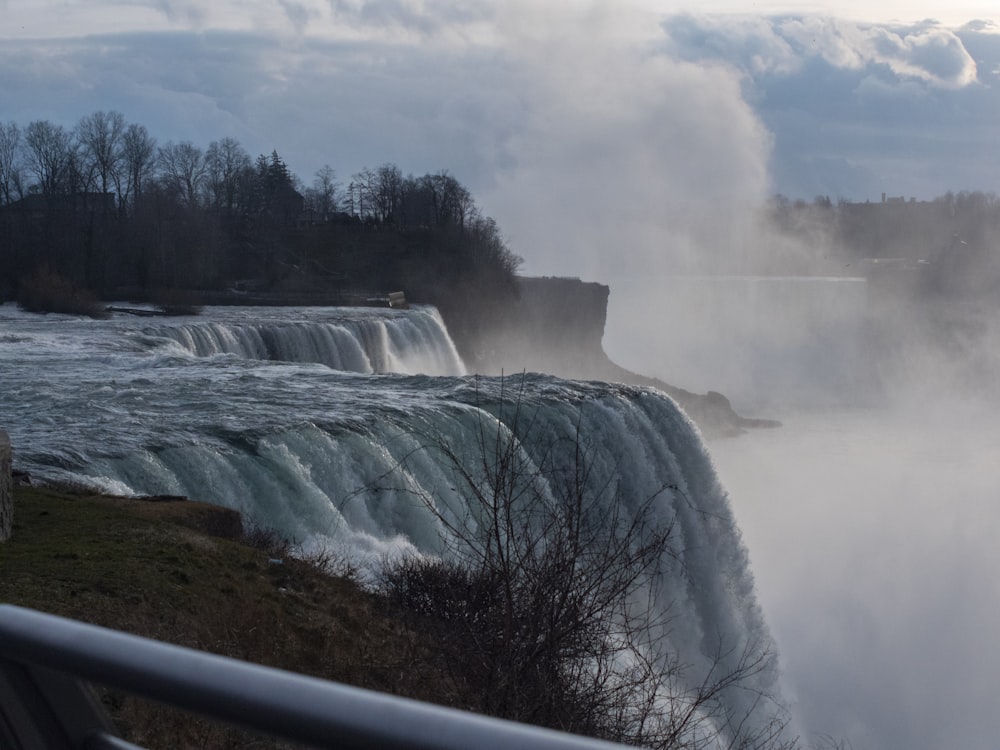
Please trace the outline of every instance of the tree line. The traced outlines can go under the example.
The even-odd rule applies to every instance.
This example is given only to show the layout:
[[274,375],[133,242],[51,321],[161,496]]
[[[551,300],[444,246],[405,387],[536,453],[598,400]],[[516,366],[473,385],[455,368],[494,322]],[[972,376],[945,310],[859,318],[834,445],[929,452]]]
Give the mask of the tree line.
[[317,169],[309,186],[292,173],[276,150],[253,158],[235,138],[224,137],[203,148],[189,141],[158,143],[143,124],[128,122],[120,112],[96,111],[69,129],[46,120],[0,123],[0,257],[5,269],[0,295],[15,296],[20,279],[44,266],[106,298],[122,291],[137,293],[173,289],[222,290],[240,282],[271,290],[298,291],[399,288],[434,303],[460,296],[466,304],[477,298],[502,302],[516,292],[514,278],[521,260],[507,248],[496,222],[481,211],[468,189],[446,171],[420,176],[406,175],[394,163],[361,170],[343,184],[328,163]]
[[327,164],[318,169],[309,187],[291,173],[276,151],[253,159],[237,140],[226,136],[203,149],[189,141],[159,145],[143,124],[127,123],[122,113],[99,111],[82,118],[72,130],[42,119],[23,127],[14,122],[0,123],[0,206],[11,206],[30,196],[56,197],[88,193],[115,194],[115,209],[120,216],[134,216],[144,199],[151,199],[150,193],[165,193],[184,207],[252,215],[272,206],[268,203],[290,188],[301,194],[301,209],[326,220],[339,213],[369,223],[407,227],[474,224],[484,220],[470,192],[447,172],[405,177],[398,166],[386,163],[376,169],[366,168],[353,175],[346,187],[336,180],[335,170]]
[[[879,201],[853,202],[822,195],[809,202],[776,196],[769,203],[765,211],[771,225],[809,250],[814,269],[839,271],[845,269],[852,275],[898,273],[914,276],[914,292],[985,299],[1000,289],[1000,197],[992,193],[976,191],[950,191],[929,201],[883,195]],[[827,269],[821,268],[820,259],[826,260]]]

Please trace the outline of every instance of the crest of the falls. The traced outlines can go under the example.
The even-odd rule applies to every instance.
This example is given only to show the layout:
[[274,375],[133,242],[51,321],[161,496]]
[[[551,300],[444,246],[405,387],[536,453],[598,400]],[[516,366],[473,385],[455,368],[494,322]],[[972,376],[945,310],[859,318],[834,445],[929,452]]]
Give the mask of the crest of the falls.
[[364,373],[385,373],[451,375],[464,374],[465,368],[436,309],[423,306],[407,311],[386,310],[370,308],[350,309],[332,309],[301,315],[299,310],[269,310],[241,309],[228,315],[222,320],[194,320],[146,328],[147,335],[172,341],[185,352],[197,357],[208,357],[226,354],[248,359],[303,363],[320,363],[337,370]]

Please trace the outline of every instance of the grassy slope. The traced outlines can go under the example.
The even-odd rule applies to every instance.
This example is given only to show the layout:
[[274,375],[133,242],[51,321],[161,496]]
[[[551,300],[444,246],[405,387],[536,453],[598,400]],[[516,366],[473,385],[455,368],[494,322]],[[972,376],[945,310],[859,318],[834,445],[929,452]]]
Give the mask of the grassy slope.
[[[35,488],[16,488],[13,539],[0,546],[0,600],[194,648],[370,688],[454,705],[457,692],[428,668],[426,651],[417,635],[405,631],[378,600],[347,578],[325,575],[313,564],[285,557],[280,565],[270,562],[276,551],[247,545],[238,516],[229,510],[190,501],[152,502],[129,499],[71,495]],[[249,737],[121,695],[105,692],[102,697],[122,731],[132,740],[153,747],[210,746],[245,746]]]

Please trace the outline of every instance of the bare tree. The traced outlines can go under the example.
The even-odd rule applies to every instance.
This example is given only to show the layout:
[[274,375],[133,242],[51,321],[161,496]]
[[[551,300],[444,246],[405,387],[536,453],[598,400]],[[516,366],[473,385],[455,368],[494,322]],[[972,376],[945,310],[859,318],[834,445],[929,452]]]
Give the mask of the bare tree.
[[380,223],[398,223],[400,206],[402,201],[403,177],[400,168],[394,164],[385,163],[376,170],[373,188],[373,199],[376,217]]
[[8,205],[23,197],[24,189],[21,156],[22,135],[20,129],[16,123],[12,121],[4,125],[0,123],[0,204]]
[[466,225],[476,214],[477,210],[471,193],[454,177],[443,171],[436,174],[428,174],[415,180],[406,180],[404,192],[405,210],[407,222],[429,227],[456,227],[463,230]]
[[335,180],[335,171],[330,165],[326,164],[316,172],[310,194],[313,204],[313,210],[322,217],[327,217],[332,213],[338,210],[338,197],[339,185]]
[[165,186],[190,208],[196,207],[199,203],[199,196],[207,174],[207,166],[202,150],[190,142],[186,141],[178,144],[170,142],[158,149],[158,157],[157,161]]
[[375,196],[377,188],[377,173],[371,169],[367,167],[352,176],[348,189],[349,193],[349,203],[353,214],[363,221],[375,218]]
[[231,213],[236,209],[240,190],[241,181],[245,173],[253,167],[253,163],[249,155],[235,138],[226,137],[210,144],[205,155],[205,161],[207,173],[206,178],[210,204]]
[[61,126],[54,124],[47,120],[38,120],[30,123],[25,129],[24,140],[26,147],[26,160],[28,169],[35,176],[37,189],[45,196],[52,196],[62,192],[69,192],[69,182],[74,162],[74,150],[70,134]]
[[152,172],[156,159],[156,143],[143,125],[129,124],[122,137],[123,183],[118,184],[119,208],[123,208],[131,202],[134,207],[141,199],[144,184],[147,178]]
[[442,173],[443,182],[445,187],[444,192],[446,210],[455,224],[464,229],[468,221],[475,217],[478,213],[473,196],[470,191],[449,175]]
[[76,135],[80,145],[80,158],[86,172],[94,174],[97,183],[96,187],[103,193],[110,193],[112,187],[122,184],[120,172],[124,159],[122,148],[126,125],[124,116],[119,112],[98,111],[80,119],[76,129]]
[[[733,690],[753,690],[756,675],[771,667],[773,656],[768,643],[719,644],[713,668],[694,686],[681,656],[669,648],[670,616],[658,594],[663,575],[677,574],[684,563],[673,554],[674,525],[656,511],[657,497],[625,500],[613,477],[598,477],[588,469],[588,453],[579,423],[567,445],[552,444],[541,459],[529,457],[513,434],[531,432],[533,417],[522,413],[521,395],[500,402],[500,419],[480,418],[476,446],[456,445],[443,435],[429,435],[421,452],[428,451],[453,473],[452,490],[464,497],[464,506],[419,494],[446,533],[446,553],[441,559],[413,558],[386,566],[384,590],[415,626],[432,632],[440,661],[462,688],[469,706],[484,713],[652,748],[781,748],[795,745],[785,737],[786,711],[770,695],[758,694],[748,710],[727,700]],[[757,710],[774,717],[762,721]],[[680,492],[674,485],[660,491]]]
[[348,200],[354,214],[364,220],[371,219],[380,224],[391,224],[398,225],[402,223],[401,211],[408,182],[397,165],[388,162],[375,169],[365,168],[352,176],[352,180],[348,188]]

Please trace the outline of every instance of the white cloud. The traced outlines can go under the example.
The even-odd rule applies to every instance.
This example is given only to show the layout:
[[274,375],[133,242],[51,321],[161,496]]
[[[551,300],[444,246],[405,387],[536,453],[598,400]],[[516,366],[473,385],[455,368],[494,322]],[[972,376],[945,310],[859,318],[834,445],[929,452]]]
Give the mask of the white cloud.
[[813,57],[819,57],[835,67],[853,69],[861,68],[867,61],[865,32],[855,24],[837,19],[820,17],[807,17],[784,20],[776,24],[778,33],[795,46],[797,55],[803,60]]
[[1000,92],[986,75],[1000,65],[1000,38],[993,23],[979,21],[951,30],[931,20],[909,25],[874,24],[817,16],[787,16],[758,20],[739,16],[709,18],[681,15],[668,18],[664,25],[669,51],[684,60],[728,65],[742,73],[745,96],[775,137],[771,168],[777,190],[793,197],[811,198],[819,193],[861,201],[884,192],[930,198],[952,189],[996,191],[1000,160],[993,146],[996,119],[1000,112]]
[[801,57],[781,35],[771,19],[760,17],[741,17],[737,20],[727,16],[712,16],[681,14],[669,18],[664,27],[670,42],[667,48],[686,58],[701,59],[707,57],[735,64],[753,74],[769,72],[788,73],[798,70],[802,62]]
[[959,88],[972,84],[977,80],[976,64],[965,48],[962,41],[954,32],[939,28],[932,28],[911,33],[898,33],[885,29],[874,29],[869,32],[871,61],[884,63],[901,77],[914,77],[942,87]]
[[819,58],[835,68],[857,70],[873,65],[884,65],[902,80],[916,78],[934,86],[957,88],[976,82],[976,63],[956,33],[929,22],[909,27],[863,24],[830,17],[810,16],[775,18],[719,17],[697,17],[685,14],[668,18],[665,29],[674,47],[685,57],[696,59],[718,59],[737,66],[751,75],[797,73],[813,59]]
[[301,33],[315,16],[314,10],[305,3],[297,2],[293,0],[278,0],[279,4],[283,9],[290,22],[297,31]]

